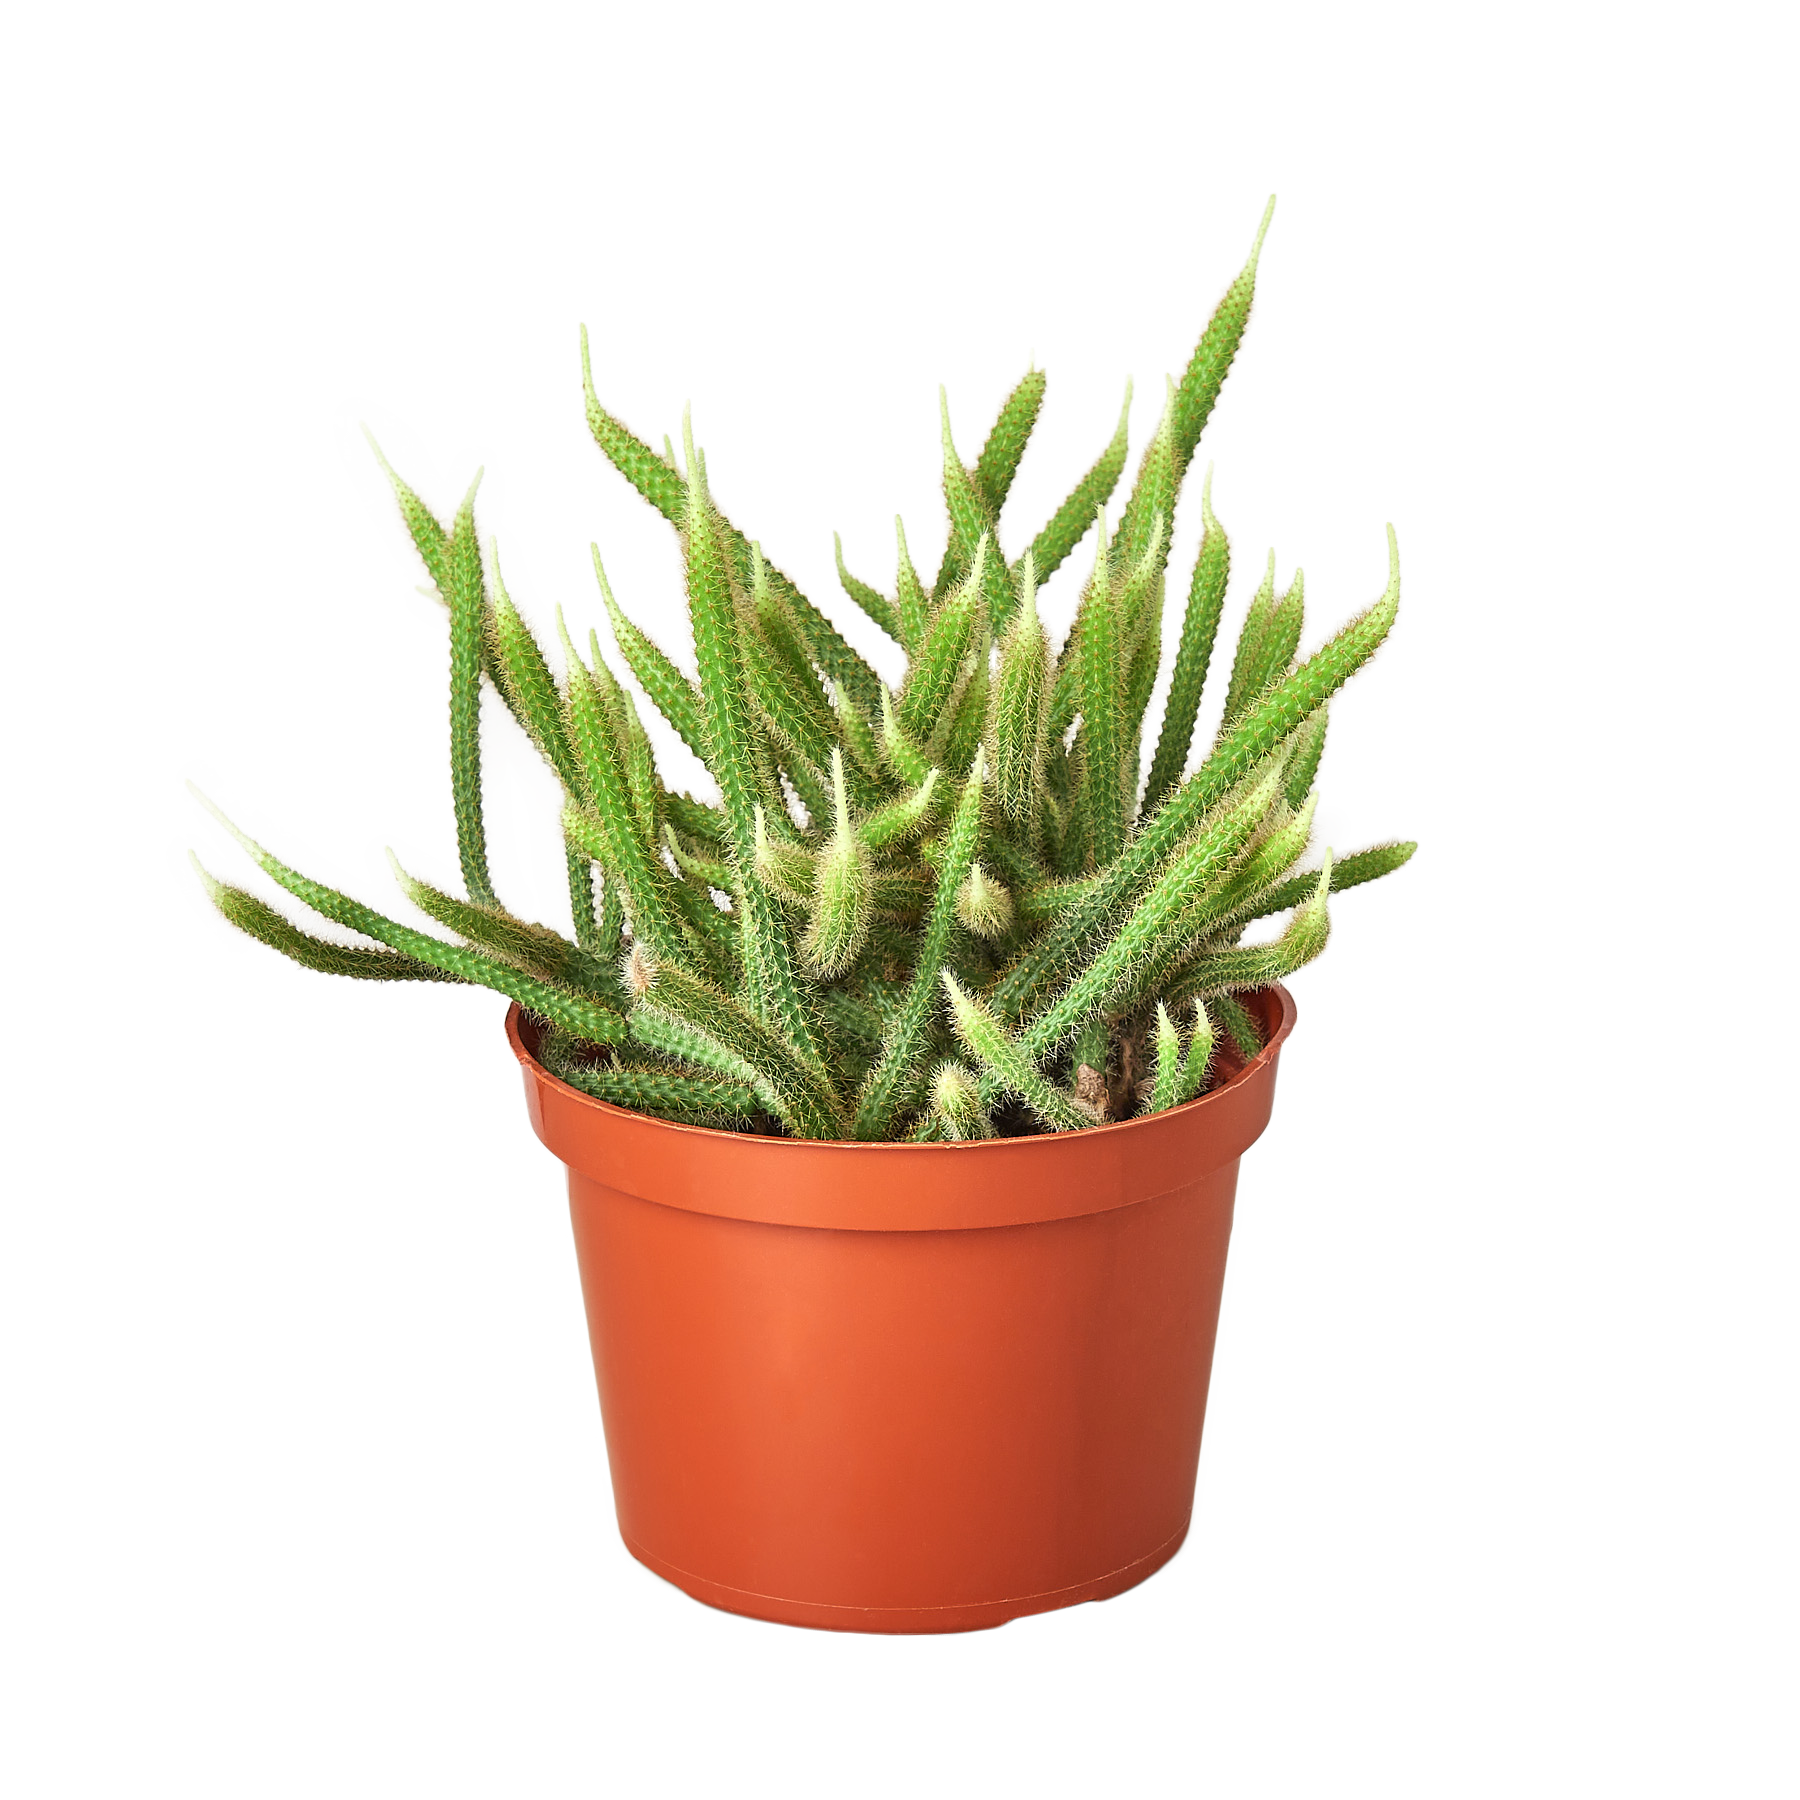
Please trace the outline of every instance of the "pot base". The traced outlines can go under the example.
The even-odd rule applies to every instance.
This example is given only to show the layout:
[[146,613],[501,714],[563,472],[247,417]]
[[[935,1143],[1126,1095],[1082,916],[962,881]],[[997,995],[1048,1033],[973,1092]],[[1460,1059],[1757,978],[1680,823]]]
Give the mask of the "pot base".
[[787,1599],[731,1587],[681,1569],[650,1552],[621,1531],[626,1549],[644,1566],[691,1597],[717,1609],[765,1621],[810,1628],[876,1634],[944,1634],[996,1628],[1018,1618],[1114,1597],[1142,1583],[1174,1558],[1184,1543],[1190,1525],[1185,1520],[1179,1531],[1157,1549],[1110,1573],[1067,1587],[1002,1600],[961,1605],[886,1608],[835,1605]]

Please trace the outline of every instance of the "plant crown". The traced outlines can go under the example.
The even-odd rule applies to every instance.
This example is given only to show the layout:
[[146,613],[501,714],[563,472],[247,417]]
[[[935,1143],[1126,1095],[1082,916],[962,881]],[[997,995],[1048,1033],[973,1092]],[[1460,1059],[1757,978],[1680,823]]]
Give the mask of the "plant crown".
[[[1046,388],[1035,368],[1012,390],[973,465],[964,462],[941,411],[947,546],[929,582],[916,569],[898,520],[896,580],[884,593],[837,564],[845,592],[907,654],[906,678],[893,690],[716,504],[690,431],[658,455],[598,402],[582,334],[586,419],[602,452],[679,534],[698,680],[691,678],[620,610],[595,551],[594,568],[619,655],[645,695],[713,774],[715,800],[666,789],[635,703],[590,633],[585,657],[557,617],[562,679],[477,540],[473,486],[447,527],[390,468],[402,517],[449,618],[452,789],[463,893],[454,895],[394,866],[404,894],[450,937],[404,925],[300,874],[238,832],[251,857],[291,896],[372,947],[315,938],[250,893],[200,874],[227,920],[307,967],[365,979],[456,981],[496,989],[541,1021],[540,1056],[564,1080],[598,1098],[678,1121],[823,1139],[961,1140],[1082,1128],[1180,1104],[1206,1090],[1219,1043],[1248,1058],[1259,1048],[1256,1023],[1234,995],[1285,979],[1325,946],[1328,895],[1396,870],[1416,846],[1386,843],[1294,873],[1307,852],[1330,698],[1385,640],[1399,604],[1398,557],[1391,527],[1387,591],[1304,661],[1301,573],[1278,594],[1273,552],[1239,631],[1217,736],[1190,773],[1192,739],[1226,594],[1231,552],[1202,483],[1202,536],[1186,592],[1163,717],[1145,768],[1144,720],[1161,659],[1165,584],[1176,501],[1250,313],[1266,213],[1249,261],[1222,298],[1165,407],[1123,507],[1107,512],[1127,460],[1126,413],[1095,463],[1016,558],[1003,550],[999,521]],[[479,720],[482,682],[490,684],[558,778],[573,938],[510,912],[490,877],[483,823]],[[1091,568],[1060,652],[1039,620],[1037,591],[1092,533]],[[1279,936],[1245,945],[1246,926],[1285,912]]]

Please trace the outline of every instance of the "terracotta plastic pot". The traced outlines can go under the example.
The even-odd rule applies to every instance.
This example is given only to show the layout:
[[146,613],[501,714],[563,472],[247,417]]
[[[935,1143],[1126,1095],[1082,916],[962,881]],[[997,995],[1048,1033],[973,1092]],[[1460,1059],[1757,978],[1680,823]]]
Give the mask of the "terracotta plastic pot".
[[1116,1594],[1146,1578],[1176,1553],[1188,1529],[1240,1157],[1269,1120],[1279,1051],[1296,1015],[1285,989],[1253,996],[1268,1047],[1196,1102],[1134,1122],[1079,1133],[953,1145],[862,1145],[765,1138],[678,1126],[593,1100],[555,1079],[533,1058],[534,1027],[514,1009],[507,1021],[537,1135],[568,1167],[572,1218],[620,1530],[632,1555],[695,1598],[731,1611],[793,1624],[875,1632],[955,1632]]

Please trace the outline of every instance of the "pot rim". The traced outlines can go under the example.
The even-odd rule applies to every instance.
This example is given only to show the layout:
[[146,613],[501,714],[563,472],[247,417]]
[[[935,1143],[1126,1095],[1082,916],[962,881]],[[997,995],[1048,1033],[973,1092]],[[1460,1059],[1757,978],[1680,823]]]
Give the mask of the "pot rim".
[[505,1024],[508,1043],[527,1073],[552,1086],[579,1106],[603,1115],[643,1122],[686,1136],[737,1143],[780,1145],[843,1152],[905,1152],[909,1153],[990,1152],[1021,1144],[1127,1133],[1167,1123],[1179,1115],[1194,1113],[1225,1096],[1275,1058],[1297,1021],[1297,1008],[1290,992],[1281,983],[1257,991],[1271,995],[1279,1011],[1278,1023],[1257,1055],[1203,1095],[1162,1112],[1098,1125],[1076,1132],[944,1142],[878,1141],[800,1138],[693,1125],[604,1101],[561,1080],[540,1061],[523,1039],[524,1010],[517,1001],[509,1004]]

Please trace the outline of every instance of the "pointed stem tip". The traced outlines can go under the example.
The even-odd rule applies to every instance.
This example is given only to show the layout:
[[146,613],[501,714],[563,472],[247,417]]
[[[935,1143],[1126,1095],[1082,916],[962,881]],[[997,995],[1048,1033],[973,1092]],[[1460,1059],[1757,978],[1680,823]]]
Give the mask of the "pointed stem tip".
[[1276,206],[1276,196],[1271,194],[1265,208],[1249,261],[1251,267],[1255,268],[1258,263],[1261,250]]

